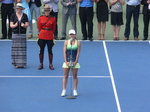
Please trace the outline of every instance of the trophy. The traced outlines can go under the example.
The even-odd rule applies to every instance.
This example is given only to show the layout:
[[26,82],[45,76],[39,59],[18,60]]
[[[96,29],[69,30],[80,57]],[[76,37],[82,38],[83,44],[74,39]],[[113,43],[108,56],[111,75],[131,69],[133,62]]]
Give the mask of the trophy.
[[73,67],[72,56],[71,54],[70,57],[70,61],[68,65],[69,67]]

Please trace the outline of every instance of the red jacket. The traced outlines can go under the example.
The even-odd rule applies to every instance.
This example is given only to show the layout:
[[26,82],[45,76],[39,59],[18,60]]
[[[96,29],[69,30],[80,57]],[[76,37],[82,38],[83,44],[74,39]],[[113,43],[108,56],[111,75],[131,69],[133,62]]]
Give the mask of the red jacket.
[[[55,17],[51,17],[51,16],[48,17],[44,15],[42,17],[41,15],[38,19],[38,29],[40,33],[39,32],[38,38],[40,39],[49,40],[53,40],[54,38],[54,32],[56,28],[56,18]],[[50,19],[49,20],[48,19],[49,17]],[[48,21],[48,22],[47,23],[47,19]]]

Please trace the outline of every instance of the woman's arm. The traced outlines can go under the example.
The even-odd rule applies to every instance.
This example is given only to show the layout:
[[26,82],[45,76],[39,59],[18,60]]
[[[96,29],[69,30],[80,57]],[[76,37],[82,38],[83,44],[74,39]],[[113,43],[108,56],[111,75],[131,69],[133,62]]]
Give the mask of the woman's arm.
[[31,1],[29,0],[25,0],[29,3]]
[[124,0],[120,0],[118,1],[122,4],[120,5],[123,5],[125,4]]
[[77,0],[78,3],[82,2],[82,0]]
[[106,0],[104,1],[108,3],[109,0]]
[[110,6],[111,6],[117,2],[119,1],[117,0],[112,1],[110,2]]
[[21,23],[21,26],[25,28],[27,28],[29,26],[29,22],[25,22],[25,24],[23,23]]
[[81,44],[78,40],[78,47],[77,54],[75,62],[75,64],[79,62],[78,61],[80,53],[81,48]]
[[64,58],[64,62],[67,63],[67,59],[66,52],[66,48],[68,41],[65,41],[64,44],[63,50]]
[[20,0],[15,0],[16,3],[20,3],[22,1]]
[[18,22],[17,21],[14,25],[14,22],[10,22],[10,27],[13,28],[17,27],[18,26]]

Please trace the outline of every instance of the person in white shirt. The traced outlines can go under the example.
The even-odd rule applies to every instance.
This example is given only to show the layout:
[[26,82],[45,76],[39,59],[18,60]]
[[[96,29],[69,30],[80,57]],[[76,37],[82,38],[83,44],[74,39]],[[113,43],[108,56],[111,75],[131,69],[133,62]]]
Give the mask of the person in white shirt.
[[138,23],[139,17],[140,8],[141,0],[126,0],[126,5],[127,3],[126,10],[126,23],[124,35],[125,36],[124,40],[129,40],[130,32],[130,25],[132,16],[133,16],[134,26],[133,30],[134,40],[140,40],[138,38],[139,34],[138,27],[139,27]]

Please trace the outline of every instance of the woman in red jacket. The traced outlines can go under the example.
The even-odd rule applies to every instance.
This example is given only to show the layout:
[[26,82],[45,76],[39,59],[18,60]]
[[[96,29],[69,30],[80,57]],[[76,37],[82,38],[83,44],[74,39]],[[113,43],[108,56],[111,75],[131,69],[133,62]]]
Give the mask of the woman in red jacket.
[[48,49],[49,64],[49,68],[52,70],[54,70],[53,64],[52,63],[53,57],[52,48],[54,44],[54,32],[56,28],[56,21],[55,17],[53,17],[50,15],[49,14],[51,10],[49,5],[45,5],[44,8],[44,15],[40,16],[38,19],[38,28],[39,32],[40,32],[38,36],[38,40],[37,42],[39,46],[40,50],[39,57],[40,61],[40,65],[38,69],[40,70],[43,69],[43,65],[44,51],[45,46],[47,45]]

